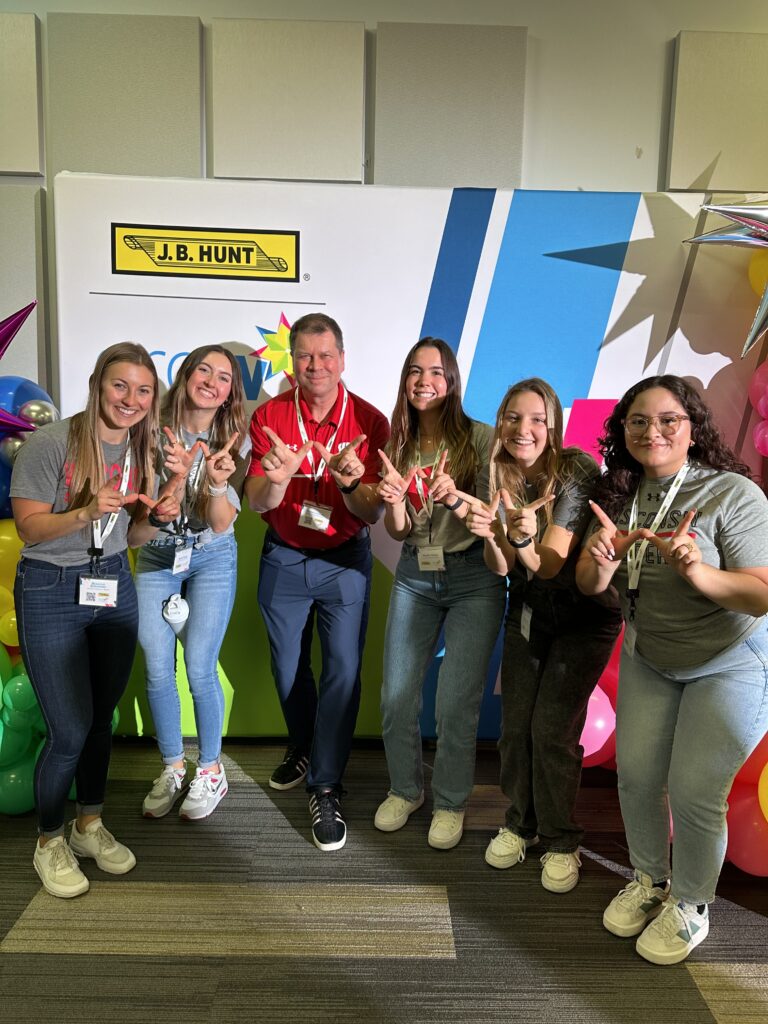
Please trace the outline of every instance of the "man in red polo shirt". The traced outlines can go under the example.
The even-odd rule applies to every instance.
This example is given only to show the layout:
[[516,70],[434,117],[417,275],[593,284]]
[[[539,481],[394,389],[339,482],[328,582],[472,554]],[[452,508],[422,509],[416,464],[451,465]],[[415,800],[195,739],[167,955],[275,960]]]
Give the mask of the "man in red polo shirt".
[[[290,331],[290,346],[297,386],[258,407],[251,421],[253,457],[245,490],[251,509],[261,512],[269,527],[261,557],[258,599],[270,641],[273,672],[290,738],[286,758],[269,779],[273,788],[288,789],[307,779],[314,844],[321,850],[338,850],[346,842],[346,827],[340,807],[341,780],[349,754],[360,700],[360,661],[368,613],[372,561],[368,526],[377,520],[383,507],[376,493],[380,463],[378,452],[389,438],[387,419],[371,405],[347,391],[340,377],[344,369],[343,335],[337,323],[325,314],[311,313],[297,320]],[[321,641],[323,663],[318,693],[307,664],[310,635],[306,626],[314,612]]]

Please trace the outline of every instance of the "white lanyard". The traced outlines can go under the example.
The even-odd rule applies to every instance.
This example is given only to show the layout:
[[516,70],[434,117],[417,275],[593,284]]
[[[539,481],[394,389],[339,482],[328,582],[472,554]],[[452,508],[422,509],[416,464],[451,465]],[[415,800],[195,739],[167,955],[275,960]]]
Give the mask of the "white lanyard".
[[[628,587],[628,594],[632,600],[638,595],[638,586],[643,560],[649,541],[646,539],[641,542],[635,542],[627,551]],[[680,468],[675,476],[665,497],[649,529],[653,534],[657,531],[687,475],[691,465],[686,461]],[[638,487],[633,499],[628,530],[630,535],[637,527],[639,496],[641,488],[645,485],[645,480]]]
[[[434,505],[434,499],[425,491],[424,482],[420,475],[416,474],[415,480],[417,491],[423,507],[426,509],[428,518],[432,517]],[[429,467],[434,472],[435,468],[438,464],[444,450],[445,446],[442,442],[435,454],[434,460]],[[421,470],[422,466],[420,447],[417,453],[417,465]]]
[[[122,509],[110,514],[106,526],[102,531],[101,520],[93,521],[92,526],[93,549],[99,553],[103,552],[103,544],[112,532]],[[128,490],[129,479],[131,464],[131,446],[129,434],[123,466],[121,483],[118,489],[120,494],[125,495]]]
[[[334,433],[326,446],[329,452],[333,453],[333,447],[346,413],[348,401],[348,393],[344,385],[340,384],[342,391],[342,405],[340,417]],[[311,475],[317,490],[325,468],[325,460],[321,459],[316,470],[313,450],[309,449],[306,456],[312,470]],[[299,386],[294,391],[296,415],[302,444],[306,444],[309,440],[300,408],[299,397]]]

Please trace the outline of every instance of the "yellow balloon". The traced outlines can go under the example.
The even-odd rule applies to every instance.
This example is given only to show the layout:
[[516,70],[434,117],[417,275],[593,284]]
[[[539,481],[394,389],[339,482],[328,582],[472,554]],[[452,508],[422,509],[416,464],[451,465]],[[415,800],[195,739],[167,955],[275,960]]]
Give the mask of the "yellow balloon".
[[758,781],[758,794],[759,804],[766,821],[768,821],[768,761],[763,768]]
[[19,539],[13,519],[2,519],[0,523],[0,585],[13,592],[16,568],[23,542]]
[[9,611],[0,616],[0,641],[7,646],[12,647],[17,647],[19,643],[16,615],[15,611]]
[[9,589],[3,586],[0,586],[0,617],[9,610],[13,610],[15,606],[13,594]]
[[763,248],[755,251],[751,257],[748,269],[748,273],[750,284],[753,290],[758,296],[762,296],[768,282],[768,248]]

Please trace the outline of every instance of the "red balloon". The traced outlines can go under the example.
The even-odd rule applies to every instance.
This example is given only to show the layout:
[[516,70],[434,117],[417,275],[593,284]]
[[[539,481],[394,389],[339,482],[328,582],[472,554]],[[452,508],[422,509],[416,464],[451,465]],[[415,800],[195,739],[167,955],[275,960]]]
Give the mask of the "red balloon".
[[768,761],[768,731],[740,769],[736,776],[736,783],[742,783],[757,784],[763,769]]
[[749,399],[753,407],[757,409],[758,404],[768,386],[768,359],[757,368],[752,377],[748,389]]
[[735,783],[728,798],[729,808],[727,819],[729,834],[728,838],[727,857],[739,869],[755,876],[768,877],[768,822],[762,812],[759,801],[757,787],[752,785],[741,785]]

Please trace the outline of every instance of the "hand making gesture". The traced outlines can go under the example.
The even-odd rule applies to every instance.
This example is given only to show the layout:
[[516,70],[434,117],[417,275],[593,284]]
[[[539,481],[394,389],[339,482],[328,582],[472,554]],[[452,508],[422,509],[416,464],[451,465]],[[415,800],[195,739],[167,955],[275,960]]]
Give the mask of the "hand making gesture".
[[117,512],[123,507],[133,503],[142,496],[135,493],[122,494],[117,488],[115,479],[110,479],[98,490],[90,502],[83,510],[83,517],[93,521],[99,521],[103,516]]
[[235,460],[231,453],[231,449],[239,437],[238,432],[234,432],[224,446],[218,451],[211,453],[204,442],[200,443],[206,463],[206,471],[209,483],[214,487],[221,487],[226,484],[235,469]]
[[472,496],[457,492],[457,496],[461,497],[468,503],[468,512],[464,521],[467,528],[473,535],[486,539],[494,539],[498,542],[503,534],[504,528],[498,514],[499,505],[503,501],[505,509],[511,512],[514,508],[509,495],[505,488],[496,491],[489,503],[485,503]]
[[408,489],[415,476],[422,472],[417,465],[412,467],[404,477],[397,471],[383,450],[379,450],[378,453],[383,463],[384,473],[376,489],[377,494],[386,504],[395,505],[405,502]]
[[644,528],[634,530],[625,535],[620,534],[617,527],[600,506],[590,500],[590,506],[595,516],[601,524],[600,528],[589,537],[585,545],[585,549],[599,566],[605,566],[611,564],[616,568],[633,543],[639,540],[656,537],[650,531]]
[[554,500],[555,495],[551,494],[544,497],[540,497],[529,503],[518,508],[508,506],[505,500],[506,524],[506,535],[510,543],[518,544],[527,540],[536,538],[538,530],[537,512],[541,507]]
[[667,564],[671,565],[682,577],[687,578],[695,574],[697,568],[702,562],[702,553],[695,540],[687,533],[696,515],[696,508],[688,511],[670,538],[668,539],[652,534],[649,539],[661,554]]
[[275,432],[265,426],[263,430],[268,439],[272,442],[272,446],[262,458],[261,463],[265,476],[272,484],[280,486],[286,484],[302,465],[307,454],[313,447],[313,441],[306,442],[298,451],[294,452],[281,440]]
[[189,450],[182,444],[168,425],[162,428],[166,438],[163,446],[164,458],[164,467],[171,476],[186,477],[195,461],[196,456],[202,445],[201,441],[197,440]]
[[162,492],[156,501],[145,494],[133,495],[148,508],[151,515],[150,525],[155,525],[159,522],[164,524],[173,522],[181,515],[181,506],[178,498],[172,490],[164,494]]
[[357,448],[367,437],[362,433],[334,456],[318,441],[314,441],[314,447],[325,462],[332,476],[340,487],[348,487],[356,480],[362,477],[365,472],[365,467],[357,454]]
[[429,489],[429,494],[433,501],[451,505],[456,502],[458,495],[453,479],[445,469],[448,456],[447,451],[443,451],[437,465],[433,471]]

